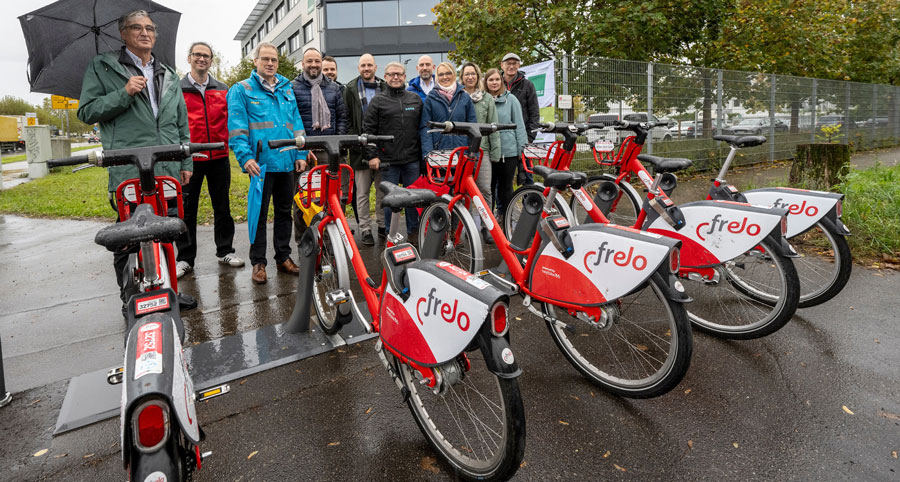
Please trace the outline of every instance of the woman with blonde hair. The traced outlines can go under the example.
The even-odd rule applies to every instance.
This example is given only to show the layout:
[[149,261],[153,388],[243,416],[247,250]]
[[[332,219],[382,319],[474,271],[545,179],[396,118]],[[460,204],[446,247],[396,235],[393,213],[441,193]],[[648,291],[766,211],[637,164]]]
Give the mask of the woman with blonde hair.
[[495,98],[495,103],[499,124],[516,124],[516,130],[500,130],[501,160],[494,165],[492,180],[492,185],[496,190],[495,198],[500,219],[505,215],[505,210],[513,194],[513,182],[518,164],[525,146],[528,141],[521,105],[516,97],[510,94],[503,81],[502,75],[498,69],[489,69],[485,75],[484,81],[487,93]]
[[452,64],[443,61],[436,69],[437,85],[426,97],[423,107],[419,130],[421,140],[423,159],[430,151],[449,149],[468,145],[467,137],[459,135],[446,135],[439,132],[429,133],[428,121],[441,122],[451,121],[462,122],[476,122],[475,108],[469,95],[457,81],[455,70]]
[[[494,99],[491,95],[484,92],[484,86],[480,68],[472,62],[466,62],[461,69],[462,84],[474,104],[477,123],[499,123]],[[491,185],[494,164],[501,160],[500,132],[496,132],[482,138],[481,148],[483,155],[476,180],[477,185],[484,196],[488,206],[493,206],[492,198]],[[473,215],[477,225],[481,228],[481,219],[473,209]],[[492,237],[485,233],[483,237],[488,244],[492,243]]]

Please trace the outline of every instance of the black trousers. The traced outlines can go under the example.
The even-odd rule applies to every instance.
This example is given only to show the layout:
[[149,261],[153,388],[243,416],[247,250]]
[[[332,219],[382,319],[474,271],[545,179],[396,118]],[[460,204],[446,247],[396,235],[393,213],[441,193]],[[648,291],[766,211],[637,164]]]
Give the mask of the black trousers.
[[203,161],[195,161],[193,174],[190,181],[184,188],[183,194],[184,204],[184,220],[188,229],[187,233],[176,241],[177,253],[177,261],[185,261],[193,267],[197,252],[196,235],[197,213],[204,177],[207,181],[207,187],[214,215],[214,238],[216,246],[216,257],[222,257],[235,251],[232,244],[235,230],[234,222],[230,212],[229,194],[231,175],[231,170],[228,157]]
[[263,187],[262,200],[256,234],[255,241],[251,246],[249,256],[252,265],[261,264],[266,265],[266,243],[267,235],[266,231],[269,202],[271,197],[274,207],[273,245],[275,253],[274,258],[277,264],[283,262],[290,257],[291,253],[290,241],[293,228],[292,215],[292,198],[295,192],[294,176],[293,172],[266,172]]
[[516,169],[520,164],[520,157],[517,156],[513,157],[503,157],[501,161],[494,164],[492,174],[492,185],[496,187],[496,195],[494,199],[496,199],[497,211],[501,217],[505,214],[505,210],[513,195],[513,183],[516,173]]

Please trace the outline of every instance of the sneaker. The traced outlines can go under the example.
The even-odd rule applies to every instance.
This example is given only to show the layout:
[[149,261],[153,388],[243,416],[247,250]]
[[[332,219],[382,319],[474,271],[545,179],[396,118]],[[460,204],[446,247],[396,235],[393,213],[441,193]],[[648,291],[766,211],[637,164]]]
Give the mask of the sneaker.
[[190,272],[194,269],[188,262],[184,261],[178,261],[175,268],[176,274],[176,279],[181,279],[186,273]]
[[364,245],[369,246],[374,246],[375,242],[371,232],[367,230],[362,232],[362,236],[361,240]]
[[233,253],[229,253],[222,257],[218,257],[218,262],[221,264],[228,265],[232,267],[241,267],[245,265],[244,261],[239,257]]

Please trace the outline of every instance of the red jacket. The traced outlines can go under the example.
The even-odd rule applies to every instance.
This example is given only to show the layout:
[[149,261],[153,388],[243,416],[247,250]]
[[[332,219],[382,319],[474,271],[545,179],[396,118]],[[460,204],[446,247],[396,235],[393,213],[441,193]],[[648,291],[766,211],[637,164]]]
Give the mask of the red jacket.
[[226,102],[227,86],[210,76],[204,96],[193,85],[189,78],[186,74],[182,81],[181,85],[188,113],[188,121],[191,143],[225,142],[225,148],[221,150],[201,152],[209,158],[194,158],[194,162],[201,162],[216,159],[228,158],[227,100]]

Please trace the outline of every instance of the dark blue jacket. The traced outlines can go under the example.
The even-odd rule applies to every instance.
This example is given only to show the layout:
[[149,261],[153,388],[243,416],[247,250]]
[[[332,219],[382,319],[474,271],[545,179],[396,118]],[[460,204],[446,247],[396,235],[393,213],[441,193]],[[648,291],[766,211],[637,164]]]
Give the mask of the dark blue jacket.
[[[421,77],[418,76],[409,81],[408,86],[406,90],[417,94],[421,99],[424,103],[426,99],[427,95],[424,91],[421,86]],[[434,84],[436,83],[436,78],[432,76],[432,82],[435,88],[438,87]]]
[[439,133],[428,133],[427,121],[442,122],[449,121],[464,122],[477,122],[474,104],[468,94],[461,85],[457,83],[457,89],[450,103],[440,93],[438,87],[431,91],[424,102],[419,131],[423,157],[433,150],[450,149],[468,145],[467,137],[459,135],[446,135]]
[[298,107],[308,136],[333,135],[343,135],[347,133],[347,113],[342,95],[342,91],[339,85],[329,79],[325,78],[321,84],[322,92],[331,114],[331,128],[324,130],[312,129],[313,123],[311,113],[311,84],[303,78],[301,73],[291,83]]

